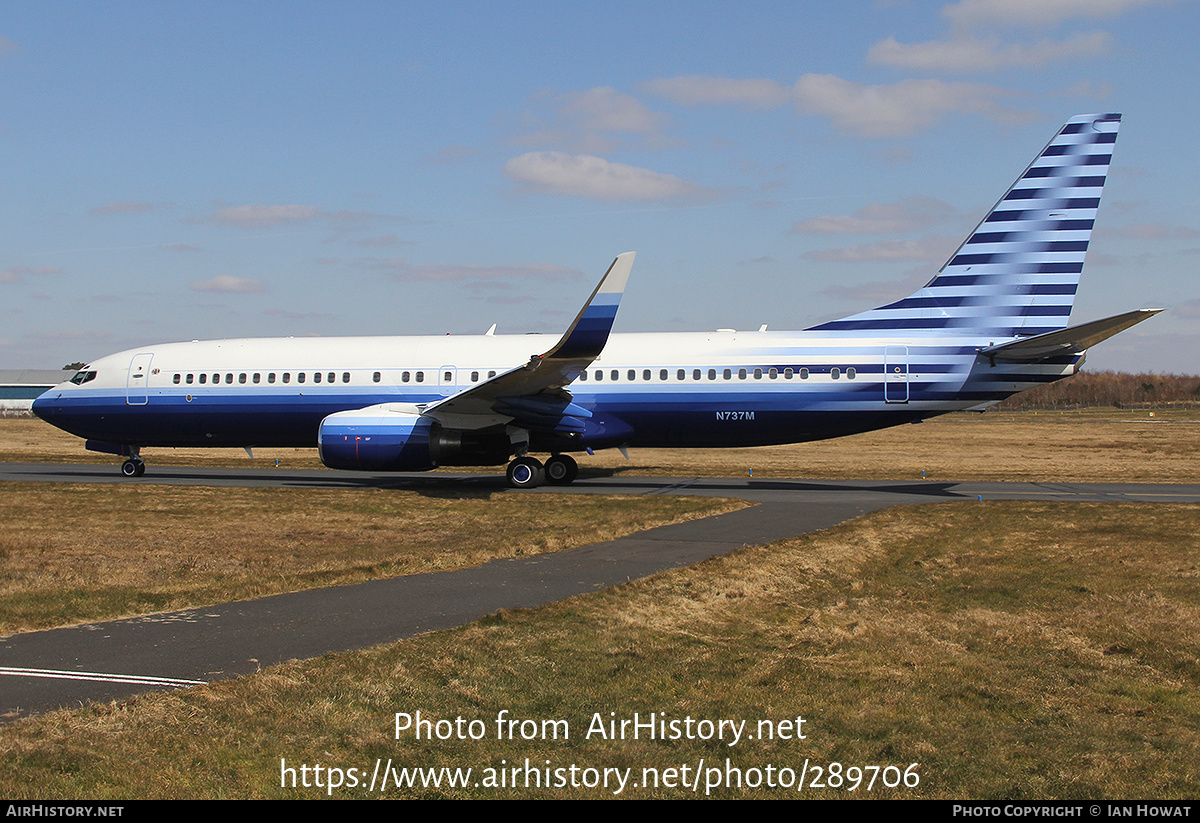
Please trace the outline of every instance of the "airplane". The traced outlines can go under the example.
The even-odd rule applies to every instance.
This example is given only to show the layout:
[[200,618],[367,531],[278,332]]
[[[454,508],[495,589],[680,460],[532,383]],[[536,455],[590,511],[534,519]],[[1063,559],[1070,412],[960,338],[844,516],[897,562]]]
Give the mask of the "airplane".
[[1162,311],[1142,309],[1070,327],[1068,322],[1122,116],[1112,113],[1080,115],[1068,120],[932,279],[912,295],[886,305],[797,331],[778,331],[610,334],[635,253],[619,254],[566,331],[554,345],[531,354],[537,335],[444,336],[252,339],[180,342],[136,348],[95,360],[33,402],[36,416],[86,440],[86,449],[127,457],[120,470],[127,476],[143,476],[142,447],[230,447],[315,446],[329,468],[374,472],[426,470],[442,466],[505,465],[509,485],[519,488],[571,483],[579,471],[572,453],[633,446],[706,448],[794,443],[851,435],[996,403],[1012,394],[1075,374],[1092,346]]

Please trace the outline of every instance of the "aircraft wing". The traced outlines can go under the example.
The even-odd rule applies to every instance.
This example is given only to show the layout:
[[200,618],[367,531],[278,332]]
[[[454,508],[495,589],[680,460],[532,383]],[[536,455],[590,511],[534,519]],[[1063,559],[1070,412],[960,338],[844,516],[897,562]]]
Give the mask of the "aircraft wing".
[[980,350],[981,354],[992,359],[1013,362],[1035,362],[1058,356],[1081,354],[1087,349],[1159,313],[1163,309],[1142,309],[998,345],[990,346]]
[[565,388],[600,355],[608,339],[635,257],[635,252],[627,252],[617,256],[566,332],[554,347],[542,354],[533,355],[527,363],[423,408],[422,415],[436,419],[448,428],[476,429],[512,420],[521,425],[565,431],[582,431],[582,420],[591,417],[591,412],[573,404],[571,394]]

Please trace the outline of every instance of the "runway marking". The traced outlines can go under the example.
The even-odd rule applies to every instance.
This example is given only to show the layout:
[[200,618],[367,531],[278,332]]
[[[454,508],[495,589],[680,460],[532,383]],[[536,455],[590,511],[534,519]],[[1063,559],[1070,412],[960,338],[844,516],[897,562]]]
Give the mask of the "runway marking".
[[172,687],[185,687],[205,684],[209,681],[146,676],[106,673],[10,667],[0,667],[0,675],[31,677],[54,679],[92,681]]

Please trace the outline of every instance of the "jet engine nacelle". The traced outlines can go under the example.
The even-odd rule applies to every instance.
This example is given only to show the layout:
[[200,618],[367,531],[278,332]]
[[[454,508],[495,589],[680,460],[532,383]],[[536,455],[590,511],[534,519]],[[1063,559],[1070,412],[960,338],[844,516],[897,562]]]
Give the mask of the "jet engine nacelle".
[[506,463],[511,453],[509,440],[504,434],[483,434],[445,430],[433,419],[423,416],[412,405],[388,403],[328,415],[321,423],[318,433],[319,457],[327,468],[372,471],[421,471],[445,465],[494,465]]
[[324,418],[318,430],[318,448],[321,461],[328,467],[338,469],[376,471],[419,471],[432,468],[436,465],[430,453],[430,430],[434,421],[412,411],[403,410],[399,404],[382,404],[361,409],[335,413]]

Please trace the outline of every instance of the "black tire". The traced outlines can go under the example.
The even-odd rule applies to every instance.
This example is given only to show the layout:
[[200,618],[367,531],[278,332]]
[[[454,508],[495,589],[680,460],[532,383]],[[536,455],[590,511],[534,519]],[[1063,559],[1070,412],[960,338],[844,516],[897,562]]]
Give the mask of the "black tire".
[[554,455],[547,460],[544,468],[546,480],[551,485],[566,485],[571,483],[578,477],[578,463],[568,455]]
[[133,460],[126,460],[121,467],[122,474],[127,477],[134,477],[139,476],[138,469],[138,463]]
[[138,477],[142,477],[144,475],[146,466],[143,460],[136,461],[136,470],[134,476]]
[[535,488],[543,482],[545,474],[543,466],[538,460],[528,457],[524,457],[516,459],[509,463],[507,470],[507,479],[510,486],[519,489]]

